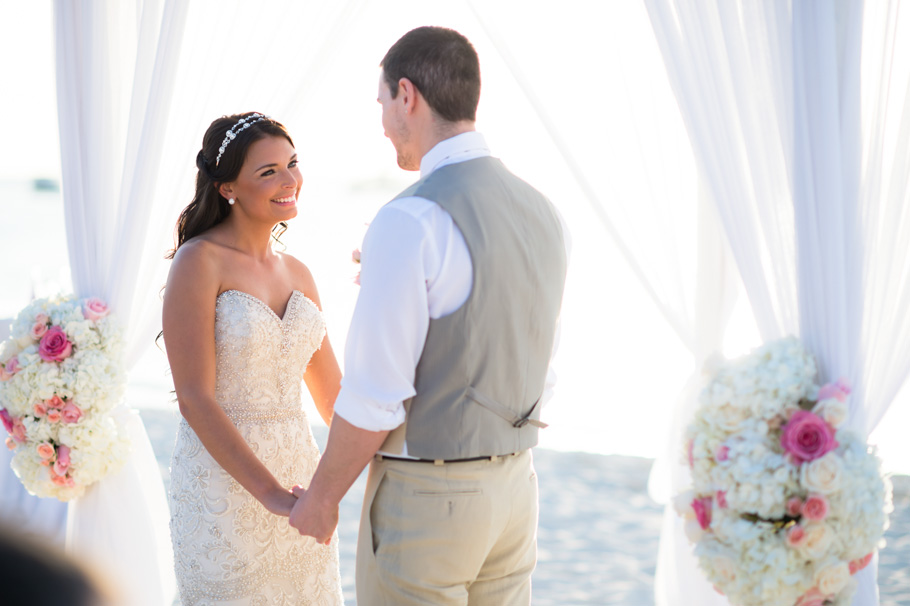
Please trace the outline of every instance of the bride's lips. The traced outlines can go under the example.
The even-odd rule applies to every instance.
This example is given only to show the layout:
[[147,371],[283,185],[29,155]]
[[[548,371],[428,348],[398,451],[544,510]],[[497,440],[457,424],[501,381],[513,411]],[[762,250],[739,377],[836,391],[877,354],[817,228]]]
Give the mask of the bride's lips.
[[273,199],[270,201],[280,206],[292,206],[296,205],[296,196],[291,196],[283,198]]

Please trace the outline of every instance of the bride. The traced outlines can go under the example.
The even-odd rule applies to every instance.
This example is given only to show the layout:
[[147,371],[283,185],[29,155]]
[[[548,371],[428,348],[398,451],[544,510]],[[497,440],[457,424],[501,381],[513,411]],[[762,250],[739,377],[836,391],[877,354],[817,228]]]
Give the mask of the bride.
[[297,484],[308,486],[320,456],[300,402],[301,379],[305,381],[321,417],[330,424],[342,374],[328,340],[314,279],[304,263],[272,249],[273,227],[296,216],[301,177],[293,142],[282,124],[254,112],[215,119],[204,135],[202,150],[197,154],[196,194],[178,220],[176,246],[164,296],[163,333],[182,418],[172,459],[169,498],[176,573],[183,605],[342,604],[337,539],[323,546],[291,529],[286,518],[297,498],[289,490]]

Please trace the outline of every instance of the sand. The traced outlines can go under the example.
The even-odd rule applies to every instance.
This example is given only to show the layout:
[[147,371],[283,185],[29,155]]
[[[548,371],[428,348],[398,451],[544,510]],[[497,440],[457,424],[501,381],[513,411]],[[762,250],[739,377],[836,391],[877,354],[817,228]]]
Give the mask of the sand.
[[[613,605],[632,606],[650,606],[654,605],[653,586],[662,510],[647,494],[647,480],[652,460],[641,458],[535,449],[534,456],[540,487],[539,560],[533,578],[533,606]],[[910,476],[892,477],[894,485],[894,510],[886,537],[887,545],[880,555],[880,576],[881,606],[910,606]],[[342,579],[346,604],[355,606],[354,583],[355,548],[365,479],[363,474],[341,503],[339,531]],[[176,412],[142,410],[141,415],[146,425],[165,481],[168,476],[167,468],[179,418]],[[327,431],[324,427],[313,427],[320,447],[324,446]]]

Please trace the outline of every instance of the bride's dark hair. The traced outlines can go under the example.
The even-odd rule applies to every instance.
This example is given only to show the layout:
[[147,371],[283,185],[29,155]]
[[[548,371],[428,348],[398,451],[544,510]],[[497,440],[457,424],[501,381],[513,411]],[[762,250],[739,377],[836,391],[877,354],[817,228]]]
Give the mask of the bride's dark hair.
[[[195,193],[191,202],[181,213],[176,226],[176,243],[174,248],[168,252],[166,258],[172,259],[177,251],[185,242],[222,222],[231,212],[231,206],[218,190],[220,184],[233,181],[237,178],[251,144],[268,136],[284,137],[293,146],[293,142],[285,127],[271,118],[257,119],[241,130],[234,128],[241,119],[250,118],[255,112],[246,113],[224,116],[213,121],[204,134],[202,148],[196,156],[197,171]],[[218,156],[227,132],[233,129],[235,134],[218,160]],[[282,222],[275,228],[278,236],[287,228],[286,223]]]

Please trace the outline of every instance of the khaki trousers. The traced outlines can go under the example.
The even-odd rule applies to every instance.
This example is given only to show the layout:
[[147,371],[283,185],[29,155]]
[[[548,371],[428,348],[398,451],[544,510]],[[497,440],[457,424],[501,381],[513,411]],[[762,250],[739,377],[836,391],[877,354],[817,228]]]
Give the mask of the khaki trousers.
[[530,451],[491,460],[438,465],[376,458],[370,467],[358,540],[356,574],[357,606],[409,606],[413,605],[454,606],[529,606],[531,590],[531,574],[536,564],[536,539],[538,516],[538,488]]

